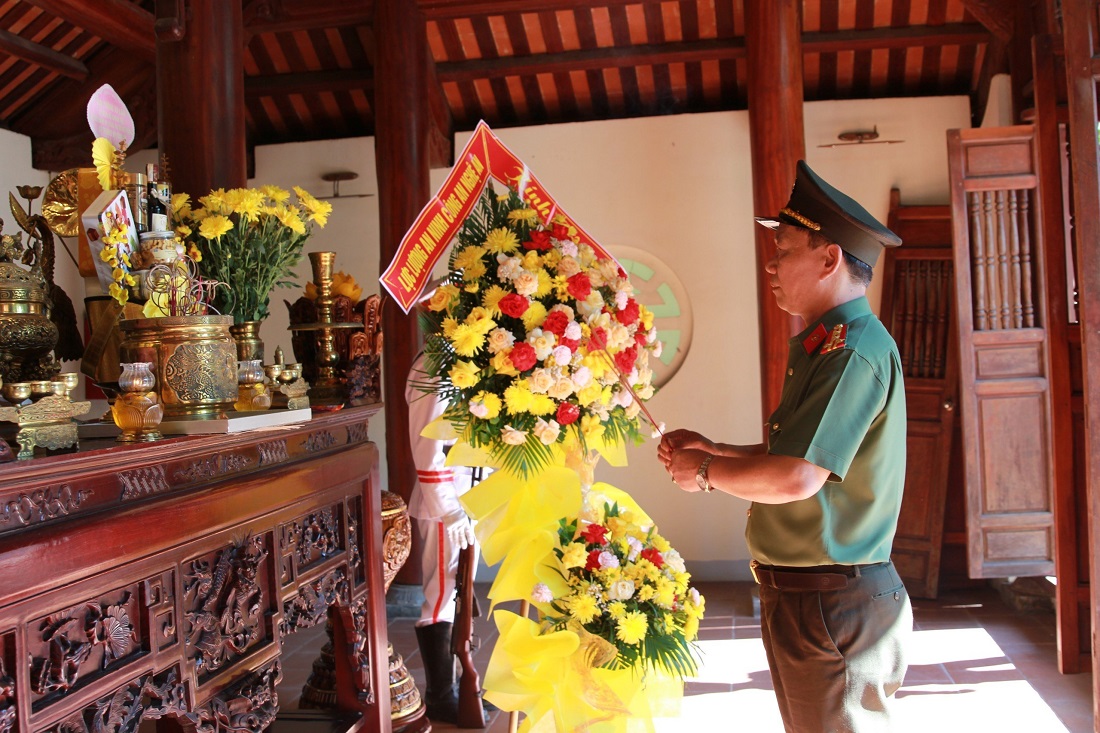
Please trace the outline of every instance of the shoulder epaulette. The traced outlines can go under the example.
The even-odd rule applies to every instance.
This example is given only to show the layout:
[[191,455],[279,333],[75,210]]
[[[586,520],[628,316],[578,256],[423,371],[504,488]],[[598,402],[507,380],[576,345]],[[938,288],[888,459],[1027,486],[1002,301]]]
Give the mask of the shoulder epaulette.
[[848,325],[844,323],[836,325],[829,334],[828,340],[821,349],[821,354],[826,354],[836,350],[844,348],[846,344],[846,337]]

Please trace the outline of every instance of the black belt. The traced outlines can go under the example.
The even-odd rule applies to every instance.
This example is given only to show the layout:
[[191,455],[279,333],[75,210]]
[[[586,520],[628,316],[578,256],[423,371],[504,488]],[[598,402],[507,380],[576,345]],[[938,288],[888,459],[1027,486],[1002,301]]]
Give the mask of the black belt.
[[801,567],[783,567],[763,565],[754,560],[750,564],[750,568],[757,583],[782,590],[820,591],[845,589],[851,579],[859,577],[864,570],[886,566],[890,563],[878,563],[863,565],[832,565]]

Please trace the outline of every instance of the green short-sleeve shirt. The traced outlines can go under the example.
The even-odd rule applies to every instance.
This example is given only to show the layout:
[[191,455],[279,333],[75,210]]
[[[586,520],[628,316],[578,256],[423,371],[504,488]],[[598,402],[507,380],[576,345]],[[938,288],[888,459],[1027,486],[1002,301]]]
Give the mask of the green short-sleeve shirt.
[[761,563],[780,566],[849,565],[888,561],[901,505],[905,474],[906,446],[906,410],[902,371],[896,343],[873,312],[864,296],[834,308],[789,342],[788,369],[779,406],[768,420],[768,453],[802,458],[832,473],[823,488],[811,498],[784,504],[752,504],[745,536],[752,556]]

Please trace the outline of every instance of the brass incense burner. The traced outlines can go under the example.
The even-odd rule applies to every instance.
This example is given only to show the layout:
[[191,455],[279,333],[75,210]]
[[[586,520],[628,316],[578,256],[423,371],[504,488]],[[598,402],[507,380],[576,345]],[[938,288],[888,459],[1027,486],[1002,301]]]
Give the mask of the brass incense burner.
[[[53,378],[60,370],[51,353],[58,341],[58,329],[50,317],[51,304],[48,295],[51,286],[42,270],[42,240],[33,240],[30,247],[24,247],[21,232],[14,235],[0,235],[0,377],[6,382],[26,382]],[[24,268],[17,260],[30,265]]]

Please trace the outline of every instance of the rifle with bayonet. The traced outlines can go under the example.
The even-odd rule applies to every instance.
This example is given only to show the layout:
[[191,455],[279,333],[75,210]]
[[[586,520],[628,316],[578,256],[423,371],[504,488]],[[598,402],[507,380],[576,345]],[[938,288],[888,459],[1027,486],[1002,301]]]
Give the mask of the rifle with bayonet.
[[472,545],[460,550],[456,579],[456,609],[451,641],[451,652],[458,658],[461,669],[458,697],[457,723],[460,728],[485,728],[485,720],[481,698],[480,678],[473,661],[473,619],[477,614],[477,605],[474,595],[474,548]]

